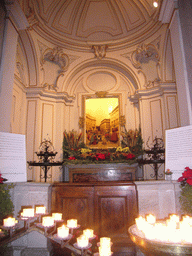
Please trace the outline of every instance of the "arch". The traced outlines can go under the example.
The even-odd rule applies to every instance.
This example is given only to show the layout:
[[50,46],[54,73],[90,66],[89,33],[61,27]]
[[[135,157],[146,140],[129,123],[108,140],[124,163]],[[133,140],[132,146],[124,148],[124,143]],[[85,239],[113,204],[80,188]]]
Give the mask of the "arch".
[[61,89],[62,92],[66,92],[67,94],[72,96],[75,97],[75,92],[77,84],[78,81],[82,78],[85,73],[90,72],[95,72],[98,70],[102,70],[102,69],[109,72],[116,72],[123,77],[132,88],[133,93],[134,92],[140,88],[140,84],[138,79],[135,73],[127,66],[119,61],[115,61],[111,59],[106,59],[101,61],[97,60],[97,61],[93,60],[82,63],[71,71],[66,77]]

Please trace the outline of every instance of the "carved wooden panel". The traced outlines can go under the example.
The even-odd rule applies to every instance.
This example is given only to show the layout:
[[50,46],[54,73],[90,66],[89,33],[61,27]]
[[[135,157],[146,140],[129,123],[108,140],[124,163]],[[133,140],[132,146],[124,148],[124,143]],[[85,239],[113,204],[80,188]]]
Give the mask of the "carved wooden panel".
[[93,225],[93,211],[94,207],[93,203],[93,195],[94,189],[91,187],[66,186],[59,186],[57,187],[53,187],[52,196],[52,212],[56,211],[56,212],[60,211],[63,215],[63,219],[66,221],[72,218],[77,219],[79,224],[84,228],[89,227]]
[[66,221],[71,218],[76,218],[83,229],[84,228],[92,228],[100,238],[102,236],[107,236],[115,238],[115,241],[128,241],[128,227],[134,224],[135,219],[137,216],[137,202],[136,189],[134,183],[122,182],[99,182],[95,183],[61,183],[53,185],[52,192],[52,212],[58,211],[63,213],[63,219]]

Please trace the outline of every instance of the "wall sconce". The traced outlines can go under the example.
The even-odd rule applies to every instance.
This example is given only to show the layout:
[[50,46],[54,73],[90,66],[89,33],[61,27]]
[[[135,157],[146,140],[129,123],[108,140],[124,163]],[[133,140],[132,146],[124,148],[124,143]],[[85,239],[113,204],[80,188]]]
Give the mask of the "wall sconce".
[[153,5],[156,9],[158,6],[158,0],[154,0],[156,1],[153,1]]

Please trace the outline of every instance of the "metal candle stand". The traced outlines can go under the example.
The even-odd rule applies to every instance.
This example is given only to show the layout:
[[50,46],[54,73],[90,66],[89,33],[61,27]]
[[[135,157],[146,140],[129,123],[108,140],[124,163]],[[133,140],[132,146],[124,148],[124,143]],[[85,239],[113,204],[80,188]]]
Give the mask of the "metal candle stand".
[[40,145],[39,149],[41,150],[39,152],[35,152],[39,160],[39,162],[33,161],[28,161],[29,166],[38,166],[43,169],[44,173],[44,176],[41,175],[41,179],[45,178],[45,183],[49,177],[50,179],[51,177],[51,175],[47,176],[48,170],[53,166],[62,166],[63,162],[62,160],[61,162],[59,161],[55,162],[54,160],[56,156],[57,152],[55,152],[54,148],[50,140],[44,140]]
[[[145,150],[144,151],[144,152],[146,155],[145,159],[141,159],[137,162],[141,165],[145,165],[147,164],[151,165],[152,164],[154,170],[154,174],[150,174],[151,178],[156,178],[154,179],[158,180],[158,178],[162,178],[163,176],[163,174],[160,174],[159,176],[158,171],[159,169],[162,164],[165,163],[165,152],[164,143],[162,139],[160,138],[155,138],[153,141],[153,146],[151,147],[149,147],[148,142],[146,143],[149,149]],[[160,164],[159,166],[157,165]]]

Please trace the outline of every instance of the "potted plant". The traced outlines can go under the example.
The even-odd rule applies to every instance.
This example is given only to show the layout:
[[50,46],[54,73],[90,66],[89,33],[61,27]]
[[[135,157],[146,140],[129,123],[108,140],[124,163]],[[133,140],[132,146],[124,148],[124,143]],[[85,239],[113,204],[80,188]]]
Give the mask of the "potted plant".
[[179,198],[181,206],[181,210],[182,209],[184,214],[192,215],[192,169],[191,169],[188,167],[186,167],[184,172],[183,172],[181,177],[178,180],[179,183],[180,181],[181,191],[180,198]]
[[3,219],[9,216],[12,216],[13,214],[14,207],[10,197],[10,193],[9,192],[13,185],[11,185],[3,183],[5,181],[7,181],[7,179],[2,178],[2,174],[0,172],[0,226],[3,222]]
[[169,169],[168,168],[165,172],[165,180],[172,180],[172,176],[173,172]]

